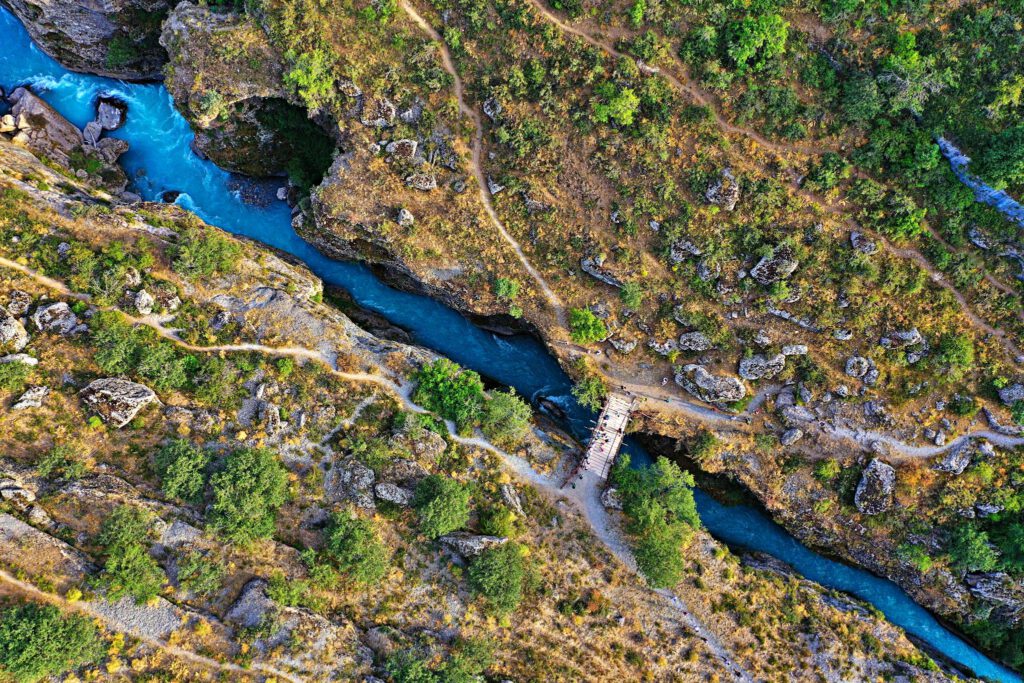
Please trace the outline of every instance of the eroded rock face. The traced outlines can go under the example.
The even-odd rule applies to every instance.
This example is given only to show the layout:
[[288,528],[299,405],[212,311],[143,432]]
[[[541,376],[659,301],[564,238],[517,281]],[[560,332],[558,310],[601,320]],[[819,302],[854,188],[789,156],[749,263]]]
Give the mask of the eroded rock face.
[[105,0],[101,2],[66,2],[55,0],[4,0],[4,5],[11,9],[28,31],[35,43],[68,69],[133,80],[158,79],[167,56],[156,41],[162,17],[173,4],[166,0]]
[[25,348],[29,341],[29,337],[27,332],[22,323],[10,314],[6,308],[0,306],[0,351],[9,351],[18,352]]
[[892,507],[896,476],[894,468],[878,459],[873,459],[865,469],[855,493],[855,505],[860,512],[870,515],[878,514],[887,511]]
[[1001,623],[1007,623],[1011,625],[1019,625],[1024,619],[1024,585],[1003,572],[968,574],[965,579],[971,593],[977,597],[993,605],[995,617]]
[[79,392],[83,402],[106,422],[117,428],[122,427],[127,424],[147,405],[158,400],[154,391],[145,385],[118,378],[102,378],[93,381]]
[[740,400],[746,395],[746,388],[740,380],[734,377],[713,375],[702,366],[695,364],[690,364],[683,367],[681,371],[675,377],[675,382],[695,396],[709,403],[728,403]]
[[62,116],[47,103],[26,88],[18,88],[10,95],[11,113],[15,120],[18,131],[11,140],[38,155],[42,155],[55,160],[65,166],[70,167],[70,155],[83,147],[84,140],[82,132]]
[[488,549],[506,543],[508,539],[503,537],[476,535],[465,532],[455,532],[438,538],[439,542],[465,558],[476,557]]
[[750,275],[753,279],[761,284],[766,285],[788,278],[795,271],[799,264],[793,254],[792,249],[787,246],[781,246],[775,250],[771,256],[762,257],[759,261],[750,271]]
[[768,379],[776,376],[785,369],[786,360],[786,356],[780,353],[770,357],[758,354],[748,357],[742,358],[739,363],[738,373],[743,379],[752,380]]

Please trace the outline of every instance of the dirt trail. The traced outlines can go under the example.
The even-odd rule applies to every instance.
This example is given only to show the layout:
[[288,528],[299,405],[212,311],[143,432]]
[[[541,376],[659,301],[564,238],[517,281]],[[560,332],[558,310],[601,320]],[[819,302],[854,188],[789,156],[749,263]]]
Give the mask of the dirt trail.
[[[1010,354],[1015,363],[1020,364],[1021,350],[1009,334],[985,321],[971,309],[967,300],[924,255],[913,249],[896,247],[883,237],[865,228],[846,215],[844,210],[820,199],[800,186],[794,173],[790,172],[790,185],[795,192],[811,205],[820,207],[826,212],[841,215],[848,227],[875,236],[892,254],[912,260],[929,273],[933,281],[953,294],[962,310],[972,325],[997,338]],[[825,146],[773,142],[755,131],[735,125],[725,119],[713,97],[701,89],[686,76],[679,77],[668,71],[658,69],[657,73],[700,105],[707,107],[716,123],[721,129],[744,137],[781,156],[786,153],[817,155],[831,149]],[[571,34],[617,58],[628,59],[649,70],[641,61],[618,50],[614,46],[599,39],[582,29],[567,23],[546,6],[542,0],[530,0],[531,5],[546,19],[564,31]],[[986,280],[1005,293],[1016,294],[1013,290],[987,273]]]
[[163,640],[134,629],[127,629],[122,625],[113,626],[109,624],[108,617],[100,611],[95,609],[87,602],[70,602],[62,597],[42,590],[31,584],[17,578],[6,571],[0,570],[0,580],[9,584],[38,600],[60,606],[67,610],[81,613],[109,625],[111,630],[124,632],[136,639],[165,652],[174,657],[187,660],[218,671],[252,675],[255,670],[293,683],[303,683],[303,679],[269,665],[254,662],[247,668],[228,662],[221,662],[194,652],[171,644]]
[[471,148],[472,152],[471,166],[478,186],[481,200],[487,214],[502,237],[512,248],[523,266],[540,288],[545,298],[554,310],[558,322],[564,328],[568,327],[564,304],[551,288],[542,275],[531,263],[519,243],[508,231],[499,217],[493,205],[493,199],[482,168],[483,122],[479,112],[467,104],[463,83],[451,57],[450,51],[442,37],[406,0],[402,0],[400,6],[413,21],[439,45],[443,66],[453,78],[454,90],[460,111],[471,119],[474,129]]

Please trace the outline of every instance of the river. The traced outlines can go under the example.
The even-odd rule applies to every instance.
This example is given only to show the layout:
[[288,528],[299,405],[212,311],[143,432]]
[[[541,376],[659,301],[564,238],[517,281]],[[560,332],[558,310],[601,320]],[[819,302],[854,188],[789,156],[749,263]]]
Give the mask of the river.
[[[415,341],[531,398],[546,397],[566,410],[570,430],[581,439],[587,436],[595,415],[576,404],[570,393],[572,382],[540,342],[529,336],[500,337],[476,327],[464,317],[431,299],[389,288],[362,265],[328,259],[299,238],[291,228],[289,206],[277,200],[263,207],[243,203],[230,174],[199,158],[189,148],[193,135],[186,121],[178,114],[166,89],[160,84],[129,84],[106,78],[69,72],[38,49],[18,21],[6,9],[0,8],[0,36],[4,36],[4,48],[0,53],[0,83],[9,92],[15,85],[28,84],[60,113],[81,128],[93,118],[95,98],[101,93],[118,96],[130,104],[126,125],[112,135],[127,140],[131,147],[121,160],[133,183],[132,190],[149,200],[157,201],[166,190],[181,192],[176,201],[211,224],[290,253],[302,261],[325,282],[346,289],[360,306],[376,312],[412,333]],[[1022,677],[993,661],[949,631],[892,582],[816,554],[798,542],[759,509],[745,506],[724,506],[699,489],[694,493],[702,522],[712,535],[728,544],[766,553],[792,566],[800,574],[826,587],[847,592],[875,606],[892,622],[977,675],[1008,683],[1021,683]],[[650,455],[632,440],[625,445],[636,463],[650,462]]]

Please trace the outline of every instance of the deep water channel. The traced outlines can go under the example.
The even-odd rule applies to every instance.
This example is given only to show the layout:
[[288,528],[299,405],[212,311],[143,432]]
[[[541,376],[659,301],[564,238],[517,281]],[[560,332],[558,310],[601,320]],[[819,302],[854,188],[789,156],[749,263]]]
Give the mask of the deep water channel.
[[[16,85],[27,84],[79,128],[93,119],[95,98],[102,93],[118,96],[129,103],[127,123],[112,135],[128,140],[131,147],[121,160],[133,183],[131,189],[148,200],[158,201],[165,191],[181,192],[176,201],[211,224],[294,255],[327,283],[346,289],[360,306],[378,313],[411,333],[416,341],[500,383],[510,385],[527,397],[545,396],[566,410],[570,431],[585,440],[595,415],[575,403],[570,393],[571,381],[540,342],[529,336],[500,337],[480,329],[459,314],[430,299],[387,287],[363,265],[328,259],[298,237],[291,228],[289,206],[277,200],[261,208],[242,202],[233,176],[195,155],[189,148],[193,135],[186,122],[175,110],[167,90],[160,84],[129,84],[105,78],[69,72],[34,46],[25,30],[7,10],[0,7],[0,35],[4,46],[0,53],[0,84],[9,92]],[[767,553],[792,566],[800,574],[827,587],[846,592],[874,605],[891,621],[948,658],[981,676],[1004,682],[1021,682],[1021,677],[988,658],[948,630],[892,582],[816,554],[799,543],[759,509],[745,506],[724,506],[699,489],[695,493],[701,519],[711,534],[727,544]],[[650,455],[634,442],[626,443],[635,463],[650,462]]]

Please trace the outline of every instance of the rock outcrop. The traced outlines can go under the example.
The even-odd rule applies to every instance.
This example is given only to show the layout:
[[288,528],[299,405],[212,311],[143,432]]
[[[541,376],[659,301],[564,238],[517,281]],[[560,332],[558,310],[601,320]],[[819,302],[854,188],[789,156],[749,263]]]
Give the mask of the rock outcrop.
[[438,538],[439,542],[465,558],[476,557],[488,549],[507,542],[508,538],[483,535],[476,535],[464,532],[455,532]]
[[740,380],[734,377],[713,375],[702,366],[695,364],[690,364],[683,367],[680,372],[675,375],[675,382],[692,394],[704,401],[711,403],[728,403],[741,400],[746,394],[746,388]]
[[81,390],[80,395],[84,403],[107,423],[117,428],[125,426],[146,406],[158,400],[154,391],[145,385],[118,378],[101,378],[94,381]]
[[105,0],[101,2],[65,2],[50,0],[3,0],[3,4],[10,9],[26,28],[35,43],[68,69],[131,80],[146,80],[159,78],[166,56],[157,41],[161,21],[172,4],[167,0]]
[[890,509],[893,502],[893,494],[895,487],[896,473],[893,467],[877,459],[873,459],[863,472],[855,493],[855,505],[860,512],[870,515],[880,514]]
[[740,359],[738,367],[738,375],[744,379],[751,380],[769,379],[776,376],[785,369],[786,357],[783,353],[770,357],[758,354]]
[[790,247],[784,245],[775,249],[771,255],[762,257],[750,272],[750,276],[760,284],[767,285],[787,278],[795,271],[799,264]]

